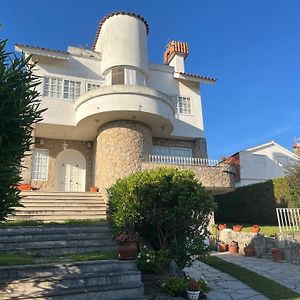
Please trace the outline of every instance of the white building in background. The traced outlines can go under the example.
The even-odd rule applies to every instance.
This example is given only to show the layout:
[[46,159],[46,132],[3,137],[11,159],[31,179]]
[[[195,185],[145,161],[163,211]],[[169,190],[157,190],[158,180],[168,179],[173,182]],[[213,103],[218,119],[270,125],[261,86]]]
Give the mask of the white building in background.
[[226,159],[236,163],[237,167],[237,173],[235,186],[237,187],[266,181],[267,180],[275,178],[279,178],[285,176],[287,167],[296,162],[299,158],[297,155],[273,141],[251,148],[240,151]]
[[[35,73],[43,82],[38,88],[42,98],[41,107],[48,109],[43,114],[43,121],[37,124],[34,132],[35,144],[33,155],[26,160],[27,169],[23,170],[24,183],[29,183],[34,189],[53,191],[87,191],[91,185],[104,189],[113,184],[117,179],[146,168],[155,167],[155,163],[199,166],[208,167],[212,164],[207,160],[207,150],[205,137],[199,84],[216,82],[214,78],[186,73],[184,60],[189,54],[187,43],[173,41],[169,43],[163,55],[164,64],[149,63],[148,58],[147,36],[149,29],[147,22],[140,16],[132,13],[118,12],[105,16],[100,23],[96,35],[93,48],[89,50],[69,46],[67,51],[54,50],[21,44],[16,45],[16,49],[32,56],[32,61],[37,62]],[[232,186],[232,174],[225,174],[222,168],[215,165],[213,175],[209,176],[208,171],[198,172],[200,179],[210,178],[211,182],[203,184],[215,187]]]

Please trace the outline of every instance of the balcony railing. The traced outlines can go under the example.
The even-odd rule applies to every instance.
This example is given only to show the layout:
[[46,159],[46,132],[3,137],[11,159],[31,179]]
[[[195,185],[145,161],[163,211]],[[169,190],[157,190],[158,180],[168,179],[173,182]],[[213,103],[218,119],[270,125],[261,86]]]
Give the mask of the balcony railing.
[[219,163],[218,162],[217,160],[202,158],[181,157],[170,156],[150,155],[149,156],[149,162],[164,164],[180,164],[191,165],[210,166],[215,166]]

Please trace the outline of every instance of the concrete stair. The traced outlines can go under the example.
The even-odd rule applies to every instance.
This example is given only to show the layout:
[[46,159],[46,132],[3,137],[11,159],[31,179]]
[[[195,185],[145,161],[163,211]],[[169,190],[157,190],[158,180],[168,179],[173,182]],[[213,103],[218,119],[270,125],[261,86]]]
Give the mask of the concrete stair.
[[52,225],[33,226],[14,226],[0,227],[0,253],[11,253],[20,252],[38,256],[58,256],[68,254],[85,253],[99,251],[103,252],[116,250],[116,246],[112,238],[112,233],[110,228],[107,224],[91,225]]
[[99,193],[80,192],[76,193],[57,192],[49,192],[30,191],[26,192],[22,192],[21,195],[22,198],[21,203],[24,207],[17,207],[13,213],[6,219],[10,221],[25,220],[33,220],[47,222],[57,222],[61,223],[70,220],[101,219],[106,219],[106,205]]
[[101,299],[109,300],[118,299],[131,300],[147,299],[143,297],[144,290],[140,274],[136,267],[135,263],[131,261],[107,260],[97,261],[57,264],[52,264],[6,267],[0,267],[0,299],[4,300],[9,299],[49,299],[66,300]]

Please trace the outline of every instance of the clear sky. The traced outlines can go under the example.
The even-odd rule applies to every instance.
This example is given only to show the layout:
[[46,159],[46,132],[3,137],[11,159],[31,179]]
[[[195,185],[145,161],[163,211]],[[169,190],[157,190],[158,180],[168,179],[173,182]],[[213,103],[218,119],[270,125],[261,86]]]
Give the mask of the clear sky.
[[189,42],[190,54],[186,61],[186,72],[218,78],[216,85],[201,85],[205,133],[208,143],[209,157],[219,159],[221,155],[228,155],[243,149],[273,140],[291,150],[294,137],[300,137],[300,0],[195,0],[191,1],[167,0],[161,1],[151,0],[53,0],[49,1],[33,0],[1,0],[0,15],[0,23],[4,24],[4,28],[0,33],[0,37],[9,39],[8,50],[13,51],[15,42],[62,50],[66,50],[68,45],[85,47],[92,45],[99,20],[106,14],[116,11],[128,11],[140,14],[148,21],[150,28],[148,41],[150,62],[161,63],[164,50],[167,42],[174,39]]

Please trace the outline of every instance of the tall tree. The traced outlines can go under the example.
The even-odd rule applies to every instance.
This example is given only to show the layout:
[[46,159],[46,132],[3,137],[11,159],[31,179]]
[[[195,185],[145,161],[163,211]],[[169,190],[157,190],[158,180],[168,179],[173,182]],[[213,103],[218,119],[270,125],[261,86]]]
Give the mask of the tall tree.
[[288,169],[287,176],[288,193],[289,199],[289,207],[294,208],[300,208],[300,159]]
[[13,53],[7,53],[6,48],[7,40],[0,40],[0,220],[4,220],[7,215],[13,211],[12,207],[19,205],[20,196],[19,195],[18,185],[21,179],[20,174],[21,160],[24,156],[25,152],[29,150],[32,142],[31,136],[33,128],[33,124],[41,120],[41,114],[44,110],[39,109],[40,100],[37,99],[39,94],[36,90],[37,85],[40,83],[38,78],[33,75],[33,69],[34,65],[30,63],[30,57],[26,57],[22,54],[20,58]]

